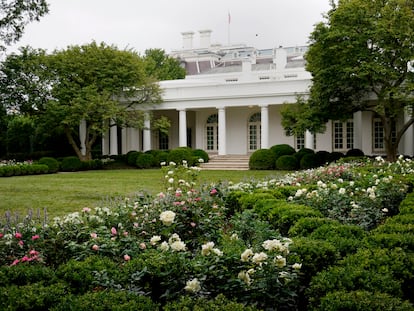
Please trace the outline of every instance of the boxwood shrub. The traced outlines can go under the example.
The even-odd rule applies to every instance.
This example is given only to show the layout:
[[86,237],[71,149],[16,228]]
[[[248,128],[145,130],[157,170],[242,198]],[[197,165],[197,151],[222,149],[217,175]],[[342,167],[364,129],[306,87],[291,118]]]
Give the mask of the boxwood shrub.
[[249,161],[249,168],[253,170],[272,170],[275,168],[276,156],[274,152],[270,149],[260,149],[258,150],[257,150],[250,156]]
[[209,160],[209,156],[207,152],[201,149],[197,149],[193,150],[193,155],[196,159],[198,163],[199,158],[200,159],[202,159],[204,163],[207,163]]
[[319,166],[318,156],[314,153],[310,153],[303,155],[299,162],[300,164],[300,169],[311,169],[316,167]]
[[276,169],[281,170],[295,170],[299,168],[299,164],[297,159],[295,156],[291,155],[283,155],[279,157],[278,157],[275,164]]
[[296,150],[291,146],[287,144],[280,144],[270,147],[270,149],[274,152],[275,158],[276,161],[280,156],[287,155],[292,155],[296,153]]
[[63,158],[63,159],[61,163],[61,170],[67,172],[74,171],[78,171],[82,168],[82,164],[80,159],[78,157],[74,156],[70,156]]
[[59,169],[59,161],[56,159],[52,157],[41,157],[38,162],[39,164],[43,164],[47,165],[49,169],[48,170],[49,173],[56,173]]
[[290,237],[308,236],[320,227],[326,224],[335,224],[340,225],[339,221],[328,218],[322,217],[302,217],[290,228],[288,233]]
[[128,165],[132,166],[136,166],[137,157],[141,154],[142,154],[142,152],[136,151],[129,151],[126,155],[126,160]]
[[147,169],[153,167],[154,167],[155,163],[155,159],[153,155],[149,153],[142,153],[144,154],[139,154],[136,160],[136,166],[141,169]]
[[397,297],[390,296],[389,294],[378,292],[374,292],[360,290],[356,291],[334,291],[329,293],[321,299],[320,304],[316,309],[318,310],[331,311],[335,311],[339,310],[348,311],[360,310],[367,311],[389,310],[398,311],[412,311],[413,307],[409,301],[404,301]]
[[185,147],[179,147],[177,148],[172,150],[168,153],[167,162],[173,162],[177,164],[177,165],[181,165],[183,162],[183,160],[187,161],[188,166],[189,165],[193,165],[195,163],[191,163],[194,161],[193,154],[191,148]]

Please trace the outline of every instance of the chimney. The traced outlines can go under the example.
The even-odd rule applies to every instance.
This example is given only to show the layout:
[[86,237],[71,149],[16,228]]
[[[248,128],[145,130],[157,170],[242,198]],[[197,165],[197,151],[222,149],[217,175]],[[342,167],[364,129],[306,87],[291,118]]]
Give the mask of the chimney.
[[183,44],[183,49],[185,50],[192,49],[193,47],[193,38],[194,32],[190,31],[186,32],[182,32]]
[[279,71],[283,71],[285,68],[287,64],[287,54],[286,50],[282,47],[280,47],[275,49],[275,53],[274,62],[276,65],[276,70]]
[[201,30],[199,31],[200,37],[200,48],[209,48],[211,45],[211,35],[212,31],[210,30]]

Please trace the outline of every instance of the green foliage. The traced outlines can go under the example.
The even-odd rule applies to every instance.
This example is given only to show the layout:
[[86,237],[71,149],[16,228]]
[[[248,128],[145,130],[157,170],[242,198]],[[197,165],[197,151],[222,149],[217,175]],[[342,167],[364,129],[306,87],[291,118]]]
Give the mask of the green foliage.
[[280,156],[285,155],[292,155],[296,152],[294,148],[291,146],[287,144],[279,144],[277,145],[271,146],[270,150],[271,149],[274,152],[275,156],[275,160],[277,160]]
[[175,302],[169,303],[162,309],[168,311],[217,311],[254,311],[259,310],[252,306],[247,306],[243,304],[228,299],[223,295],[221,294],[213,299],[197,298],[192,298],[188,296],[182,296],[179,300]]
[[301,160],[303,156],[310,154],[314,154],[315,152],[314,150],[307,148],[301,148],[301,149],[297,151],[294,155],[297,159],[299,163],[300,161]]
[[261,170],[271,170],[275,168],[275,164],[276,158],[275,152],[270,149],[260,149],[258,150],[257,150],[250,156],[249,161],[249,167],[250,169]]
[[256,192],[252,193],[245,193],[238,198],[238,201],[240,205],[242,210],[249,209],[253,209],[258,202],[262,200],[274,200],[275,198],[272,193],[266,192]]
[[186,73],[185,69],[181,67],[178,60],[170,57],[166,54],[164,50],[160,49],[146,49],[144,57],[144,65],[145,71],[147,75],[156,79],[160,81],[165,80],[184,79]]
[[391,296],[385,293],[365,291],[359,290],[361,291],[334,291],[329,293],[321,299],[320,305],[314,310],[335,311],[339,310],[346,311],[375,311],[379,310],[406,311],[414,310],[412,304],[399,298]]
[[183,163],[183,161],[186,161],[188,165],[193,165],[193,159],[194,161],[193,154],[191,148],[185,147],[179,147],[177,148],[172,150],[168,153],[167,162],[171,162],[175,163],[179,165]]
[[46,286],[40,282],[38,283],[33,283],[21,286],[13,285],[1,288],[0,295],[0,309],[5,310],[48,310],[55,305],[66,296],[70,289],[63,283],[59,282],[52,285]]
[[301,217],[289,230],[289,236],[294,237],[303,237],[308,236],[320,227],[326,224],[339,224],[339,222],[338,221],[327,218],[315,217]]
[[347,157],[362,157],[364,156],[364,152],[360,149],[351,149],[347,151],[346,154]]
[[320,164],[318,157],[319,156],[314,153],[310,153],[302,156],[300,160],[300,169],[309,169],[314,168],[320,165],[319,162]]
[[276,169],[281,170],[295,170],[299,168],[298,162],[297,158],[293,155],[283,155],[276,159]]
[[316,154],[317,162],[318,163],[317,166],[321,166],[326,164],[329,163],[330,159],[329,157],[330,153],[327,151],[318,151],[314,154]]
[[55,273],[52,268],[44,266],[40,264],[26,264],[22,265],[15,265],[12,269],[8,266],[0,266],[0,288],[5,286],[12,285],[21,286],[30,284],[40,282],[45,285],[50,285],[56,282]]
[[18,41],[23,34],[25,26],[29,23],[35,21],[39,21],[41,17],[47,14],[49,10],[47,1],[42,0],[27,0],[23,1],[15,1],[11,3],[7,2],[2,2],[0,7],[2,14],[0,21],[0,49],[1,51],[5,50],[6,46],[10,45]]
[[127,164],[131,166],[136,166],[137,157],[141,154],[142,154],[142,152],[136,151],[129,151],[126,156],[127,160]]
[[142,153],[144,154],[139,154],[136,160],[136,166],[141,169],[146,169],[150,168],[154,166],[155,158],[152,154]]
[[74,156],[64,157],[61,163],[61,170],[65,172],[71,172],[80,170],[82,168],[82,164],[81,160],[77,157]]
[[56,173],[59,169],[59,161],[54,158],[50,157],[43,157],[37,162],[40,164],[45,164],[48,166],[49,170],[48,172],[51,173]]
[[403,297],[406,299],[412,299],[411,293],[413,289],[413,285],[411,281],[413,276],[413,258],[412,253],[407,253],[398,248],[392,249],[382,249],[375,248],[371,249],[361,249],[356,253],[345,258],[338,266],[334,266],[320,273],[313,278],[307,294],[310,299],[311,305],[317,306],[322,298],[330,292],[335,291],[349,291],[363,290],[371,292],[382,292],[397,297]]
[[207,152],[201,149],[197,149],[193,150],[193,155],[196,159],[198,163],[199,158],[200,159],[202,159],[204,163],[207,163],[209,160],[209,156]]
[[89,292],[85,294],[76,296],[77,295],[70,295],[61,300],[57,305],[54,306],[49,310],[54,311],[59,311],[76,310],[81,311],[102,310],[125,311],[133,311],[137,310],[144,311],[155,311],[159,310],[159,305],[155,303],[148,297],[125,291],[115,290],[100,290],[93,292]]

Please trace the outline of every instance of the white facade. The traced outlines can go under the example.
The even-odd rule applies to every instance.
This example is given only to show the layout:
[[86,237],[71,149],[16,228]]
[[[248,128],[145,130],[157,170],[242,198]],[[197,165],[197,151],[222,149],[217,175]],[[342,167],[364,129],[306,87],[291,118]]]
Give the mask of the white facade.
[[[167,137],[147,129],[142,131],[131,129],[116,130],[112,127],[103,138],[103,154],[111,154],[126,153],[131,150],[170,149],[183,146],[206,150],[209,154],[249,154],[260,148],[268,148],[277,144],[288,144],[298,149],[304,147],[320,150],[344,152],[353,148],[361,149],[367,155],[385,154],[382,136],[382,129],[371,113],[365,112],[356,113],[349,122],[329,122],[326,127],[326,132],[315,136],[305,132],[302,138],[286,136],[282,127],[280,110],[283,104],[295,103],[298,95],[307,96],[311,82],[311,75],[305,70],[303,57],[306,47],[279,48],[263,50],[258,50],[244,45],[224,46],[210,44],[211,31],[203,30],[200,34],[200,48],[193,48],[193,32],[183,32],[183,50],[172,52],[171,56],[177,58],[187,70],[187,76],[184,80],[161,81],[160,85],[163,90],[163,103],[152,108],[154,116],[167,116],[172,124]],[[400,154],[414,156],[413,142],[414,130],[412,125],[404,136],[400,144]],[[151,128],[148,120],[147,127]],[[401,122],[405,119],[402,115]]]

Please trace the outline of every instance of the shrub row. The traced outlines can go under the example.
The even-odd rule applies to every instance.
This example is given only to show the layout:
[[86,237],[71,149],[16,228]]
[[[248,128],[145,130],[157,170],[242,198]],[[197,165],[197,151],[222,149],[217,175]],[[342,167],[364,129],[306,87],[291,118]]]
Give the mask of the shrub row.
[[297,151],[289,145],[285,144],[279,144],[273,146],[268,149],[261,149],[254,152],[249,159],[249,168],[256,170],[287,170],[308,169],[317,167],[338,160],[343,157],[360,157],[365,155],[360,149],[351,149],[345,155],[339,152],[315,151],[307,148],[303,148]]
[[0,166],[0,177],[7,177],[24,175],[28,175],[43,174],[48,173],[49,169],[47,165],[43,164],[24,164],[20,165],[10,165]]
[[185,160],[189,166],[195,166],[202,162],[208,162],[209,158],[208,154],[204,150],[198,149],[193,149],[186,147],[181,147],[174,149],[165,151],[157,150],[150,150],[145,152],[135,151],[130,151],[127,153],[125,161],[129,166],[133,166],[142,169],[155,168],[159,168],[163,162],[168,163],[173,162],[177,164],[182,164]]
[[274,230],[278,230],[282,235],[290,237],[293,241],[291,252],[295,255],[290,258],[296,262],[302,262],[301,285],[308,290],[299,293],[299,306],[305,310],[377,310],[383,308],[387,310],[413,310],[414,297],[411,296],[414,291],[414,193],[407,195],[400,205],[398,214],[388,218],[384,223],[371,231],[367,231],[357,225],[342,224],[338,221],[324,217],[320,212],[306,206],[286,202],[286,199],[296,191],[294,186],[282,191],[285,187],[280,187],[275,190],[262,190],[251,193],[240,191],[231,192],[226,201],[227,206],[234,212],[246,210],[250,210],[259,216],[259,218],[269,222]]

